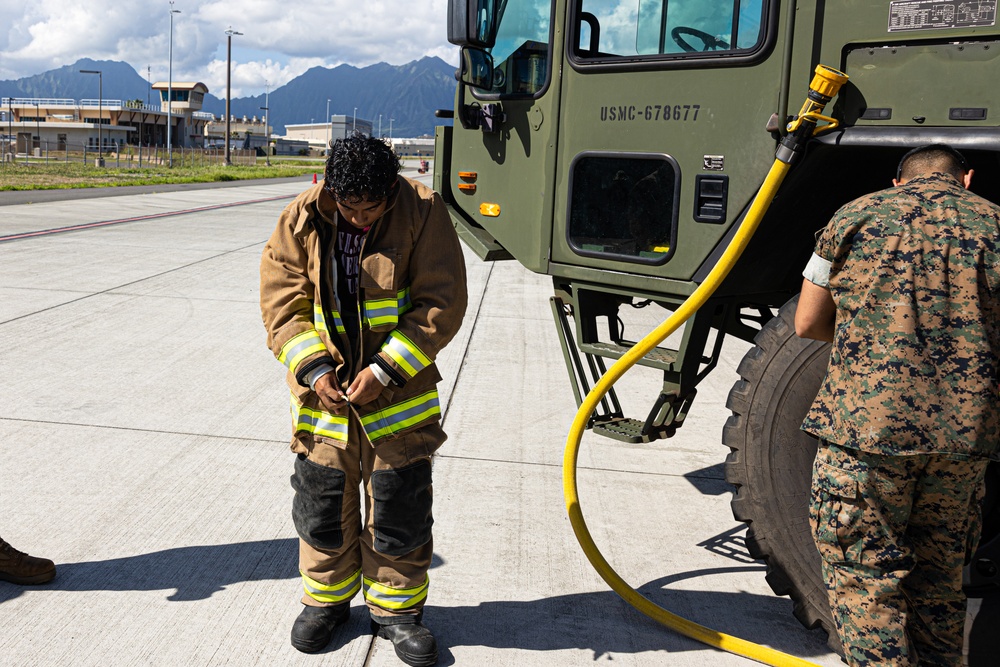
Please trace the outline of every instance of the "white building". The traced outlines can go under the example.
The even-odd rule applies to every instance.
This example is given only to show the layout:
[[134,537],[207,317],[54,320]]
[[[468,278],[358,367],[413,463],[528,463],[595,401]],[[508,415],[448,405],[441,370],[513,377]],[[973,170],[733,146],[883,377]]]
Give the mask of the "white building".
[[368,136],[372,136],[372,125],[371,121],[353,116],[343,115],[332,115],[330,123],[289,124],[285,126],[286,138],[292,140],[306,140],[315,152],[324,154],[332,141],[345,138],[356,131]]
[[147,104],[139,100],[102,99],[8,98],[0,98],[0,134],[4,135],[3,153],[11,153],[8,141],[17,154],[41,154],[48,151],[100,150],[110,152],[123,145],[140,143],[144,145],[165,146],[167,142],[167,122],[171,123],[171,143],[176,147],[202,146],[207,119],[199,112],[208,89],[203,83],[176,82],[172,84],[173,100],[167,113],[167,82],[158,82],[151,87],[161,93],[160,105]]

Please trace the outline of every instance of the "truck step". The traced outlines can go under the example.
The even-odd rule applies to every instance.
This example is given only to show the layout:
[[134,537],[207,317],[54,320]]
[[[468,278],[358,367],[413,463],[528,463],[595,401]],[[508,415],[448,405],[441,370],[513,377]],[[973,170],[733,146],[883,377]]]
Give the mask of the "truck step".
[[616,440],[634,444],[650,442],[661,437],[657,431],[649,435],[643,435],[644,421],[624,417],[596,423],[592,430],[596,433]]
[[[677,360],[677,350],[659,347],[655,347],[636,363],[640,365],[665,370],[673,370],[673,365]],[[610,343],[598,342],[596,343],[583,343],[579,345],[581,351],[603,357],[614,359],[621,358],[632,346]]]

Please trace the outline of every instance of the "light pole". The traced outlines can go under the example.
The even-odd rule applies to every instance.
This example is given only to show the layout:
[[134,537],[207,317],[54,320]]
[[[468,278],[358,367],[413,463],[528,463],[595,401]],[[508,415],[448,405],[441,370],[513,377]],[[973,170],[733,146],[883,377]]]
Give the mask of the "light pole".
[[93,74],[97,74],[99,77],[99,101],[98,134],[99,156],[97,160],[96,166],[103,167],[104,163],[102,151],[103,146],[102,141],[102,115],[103,93],[103,80],[102,71],[98,70],[80,70],[80,73]]
[[171,0],[169,13],[170,23],[168,54],[168,89],[167,110],[168,114],[166,119],[167,129],[168,167],[172,168],[172,69],[172,45],[173,23],[173,14],[182,13],[178,10],[173,9],[174,2]]
[[12,102],[16,99],[8,96],[8,126],[7,147],[11,157],[11,162],[13,162],[16,151],[16,147],[11,145],[11,141],[13,137],[12,132]]
[[389,137],[390,143],[391,145],[392,137],[392,125],[394,118],[390,117],[389,132]]
[[357,107],[354,107],[353,121],[352,128],[352,132],[356,132],[356,121]]
[[270,157],[269,132],[269,104],[268,100],[269,84],[265,81],[265,106],[260,109],[265,111],[265,147],[266,165],[270,167],[269,155]]
[[326,123],[328,123],[328,136],[327,149],[329,150],[330,146],[332,143],[332,117],[331,119],[329,108],[331,100],[328,97],[327,101],[326,112]]
[[382,114],[379,114],[378,127],[378,137],[382,139],[381,130],[381,124]]
[[231,96],[230,92],[231,78],[231,48],[232,36],[236,35],[240,37],[243,33],[235,31],[230,26],[225,33],[227,36],[227,67],[226,90],[226,112],[225,135],[225,154],[224,162],[225,166],[231,166],[230,129],[230,108]]
[[39,155],[41,152],[40,122],[40,103],[37,101],[32,102],[36,108],[36,131],[38,143]]

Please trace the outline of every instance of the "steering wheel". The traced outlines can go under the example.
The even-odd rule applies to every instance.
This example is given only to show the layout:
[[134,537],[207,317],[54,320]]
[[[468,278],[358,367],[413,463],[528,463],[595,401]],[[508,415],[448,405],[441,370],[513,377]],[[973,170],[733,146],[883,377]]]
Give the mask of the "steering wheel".
[[671,37],[680,48],[687,52],[694,52],[699,50],[684,40],[683,35],[695,37],[701,40],[703,46],[701,51],[709,51],[718,49],[725,50],[730,49],[730,45],[726,42],[698,29],[684,26],[679,26],[671,29]]

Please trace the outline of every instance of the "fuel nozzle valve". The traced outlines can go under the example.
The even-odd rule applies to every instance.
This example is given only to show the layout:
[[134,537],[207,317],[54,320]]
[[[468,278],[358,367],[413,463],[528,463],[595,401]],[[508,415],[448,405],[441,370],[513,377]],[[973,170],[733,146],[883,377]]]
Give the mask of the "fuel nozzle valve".
[[[799,113],[787,126],[787,133],[776,153],[776,158],[790,165],[802,152],[807,141],[818,133],[836,128],[840,123],[832,117],[822,115],[823,109],[837,94],[848,78],[846,74],[824,65],[817,65],[806,99]],[[818,122],[823,121],[823,126]]]

